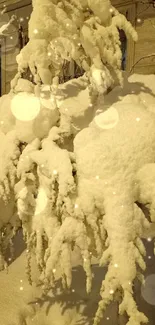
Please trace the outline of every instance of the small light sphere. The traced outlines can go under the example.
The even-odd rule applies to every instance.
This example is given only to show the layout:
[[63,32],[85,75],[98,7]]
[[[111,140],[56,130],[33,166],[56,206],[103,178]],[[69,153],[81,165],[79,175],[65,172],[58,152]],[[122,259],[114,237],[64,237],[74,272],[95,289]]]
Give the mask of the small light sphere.
[[94,105],[91,103],[90,102],[89,107],[92,107]]
[[152,259],[152,257],[150,256],[148,256],[148,259]]
[[19,22],[21,22],[25,21],[24,20],[23,16],[22,18],[21,16],[19,20],[21,21]]
[[13,38],[13,36],[10,36],[11,41]]
[[114,190],[113,195],[116,195],[116,192]]
[[68,27],[71,25],[68,23],[65,25]]
[[26,18],[28,21],[29,17],[29,16],[27,16]]
[[118,264],[116,262],[114,265],[115,268],[118,268]]
[[88,259],[84,258],[84,262],[88,261],[86,260]]
[[51,52],[48,52],[48,56],[51,56],[52,55]]
[[114,290],[112,288],[109,292],[110,294],[114,294]]
[[36,29],[34,29],[33,33],[36,34],[38,33],[38,30]]
[[24,291],[22,290],[24,289],[21,285],[20,290],[20,291]]
[[23,281],[21,278],[20,282],[22,283]]
[[4,121],[0,121],[0,124],[3,125],[4,123]]
[[98,180],[99,178],[98,174],[95,178]]
[[108,317],[105,319],[109,320],[111,318]]
[[79,48],[81,45],[81,43],[78,43]]
[[56,273],[56,269],[53,269],[53,273]]
[[76,210],[78,208],[78,204],[75,204],[74,208],[75,207]]
[[43,164],[41,164],[41,168],[44,168],[46,166]]
[[114,11],[112,7],[111,9],[110,7],[109,12],[113,13],[113,11]]
[[8,259],[9,263],[12,259],[10,256]]
[[137,23],[141,23],[142,19],[141,21],[141,18],[137,18]]
[[147,239],[148,242],[151,242],[152,240],[151,236],[150,238],[149,236]]
[[137,116],[136,121],[139,122],[140,120],[139,116],[138,118]]
[[75,289],[72,289],[73,294],[75,291]]
[[24,92],[19,92],[12,98],[11,103],[11,111],[13,115],[17,120],[21,121],[28,122],[32,121],[39,115],[41,107],[39,98],[32,93]]
[[58,174],[57,170],[53,170],[53,175],[57,175]]

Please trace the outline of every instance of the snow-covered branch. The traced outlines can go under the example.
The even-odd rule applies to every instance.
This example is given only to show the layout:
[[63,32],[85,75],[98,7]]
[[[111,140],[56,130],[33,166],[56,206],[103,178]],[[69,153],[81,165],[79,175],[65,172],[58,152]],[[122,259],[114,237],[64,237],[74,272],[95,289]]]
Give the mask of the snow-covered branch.
[[17,16],[13,15],[12,16],[9,21],[10,22],[8,22],[0,27],[0,35],[3,36],[8,36],[6,35],[8,34],[4,33],[8,31],[8,29],[13,22],[14,20],[15,22],[16,17]]

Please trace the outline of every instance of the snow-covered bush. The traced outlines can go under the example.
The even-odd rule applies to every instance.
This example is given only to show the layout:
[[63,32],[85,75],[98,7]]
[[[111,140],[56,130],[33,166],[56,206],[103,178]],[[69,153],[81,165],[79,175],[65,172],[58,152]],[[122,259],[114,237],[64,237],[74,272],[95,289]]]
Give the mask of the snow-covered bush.
[[[0,193],[2,204],[10,207],[9,213],[4,209],[5,217],[0,215],[1,237],[0,236],[1,262],[5,264],[3,254],[17,228],[22,225],[24,238],[27,245],[27,271],[29,282],[32,283],[31,272],[31,257],[35,256],[40,275],[39,280],[45,293],[55,286],[55,280],[59,273],[63,288],[70,289],[72,280],[72,254],[75,248],[79,249],[86,276],[86,290],[90,293],[92,284],[91,257],[96,257],[101,266],[108,265],[108,270],[101,288],[101,299],[94,321],[95,325],[99,323],[106,308],[113,299],[119,300],[119,314],[127,313],[129,320],[128,325],[139,325],[148,321],[145,315],[139,312],[133,297],[133,283],[136,277],[143,279],[140,269],[145,270],[145,264],[143,258],[145,251],[141,238],[150,225],[142,211],[135,202],[148,203],[152,219],[154,221],[154,197],[146,187],[150,187],[154,194],[155,119],[154,108],[150,109],[140,101],[130,102],[131,98],[115,103],[105,112],[103,103],[104,95],[114,84],[115,74],[122,85],[120,40],[118,29],[122,29],[136,41],[137,35],[130,23],[112,7],[109,1],[96,0],[68,0],[64,1],[54,0],[34,0],[32,15],[29,24],[29,42],[21,51],[17,58],[18,72],[11,84],[12,88],[9,94],[1,98],[0,116],[1,130],[0,161]],[[77,80],[73,80],[63,85],[59,85],[59,77],[62,71],[64,60],[73,60],[85,70],[85,75]],[[26,69],[30,69],[34,78],[33,83],[21,79]],[[152,179],[147,173],[151,163]]]

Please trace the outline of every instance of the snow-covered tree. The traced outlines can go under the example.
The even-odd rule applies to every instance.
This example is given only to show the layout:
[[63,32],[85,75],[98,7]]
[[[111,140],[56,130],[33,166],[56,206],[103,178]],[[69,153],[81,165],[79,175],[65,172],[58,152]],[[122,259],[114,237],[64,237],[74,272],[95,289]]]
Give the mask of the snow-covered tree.
[[[145,315],[138,311],[133,295],[133,283],[136,277],[143,280],[140,269],[145,270],[144,256],[145,250],[141,237],[150,224],[141,210],[135,202],[149,204],[151,218],[154,222],[154,201],[155,113],[137,101],[134,106],[129,101],[119,102],[104,112],[104,95],[113,87],[116,77],[122,85],[119,29],[123,29],[127,36],[137,40],[137,35],[129,22],[111,5],[109,0],[44,0],[33,0],[33,10],[29,24],[29,41],[17,57],[18,72],[11,84],[12,89],[8,95],[1,96],[0,105],[1,142],[0,147],[0,197],[1,201],[0,228],[1,266],[6,266],[4,252],[18,228],[22,225],[24,238],[27,245],[27,274],[31,284],[31,259],[34,254],[40,273],[40,280],[44,293],[54,287],[56,270],[58,270],[64,288],[70,288],[72,280],[72,256],[76,247],[80,252],[86,276],[86,291],[91,292],[92,280],[91,262],[93,257],[97,258],[100,265],[108,265],[108,270],[101,288],[101,299],[94,321],[94,325],[99,323],[107,306],[115,299],[119,301],[119,314],[127,313],[129,318],[128,325],[139,325],[148,321]],[[64,85],[59,85],[59,77],[61,76],[64,60],[74,60],[86,73],[77,80],[72,80]],[[29,68],[34,81],[31,82],[22,78]]]

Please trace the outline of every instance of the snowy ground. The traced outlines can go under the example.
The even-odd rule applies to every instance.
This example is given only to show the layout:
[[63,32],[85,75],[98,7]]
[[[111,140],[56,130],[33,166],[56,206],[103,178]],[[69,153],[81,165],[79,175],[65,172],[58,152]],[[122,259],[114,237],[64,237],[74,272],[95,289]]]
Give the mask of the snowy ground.
[[[26,252],[24,250],[9,267],[8,274],[5,270],[0,273],[0,286],[1,290],[0,299],[0,324],[7,325],[18,325],[20,324],[25,325],[23,321],[26,317],[26,325],[70,325],[79,324],[79,325],[90,324],[93,316],[96,309],[99,296],[99,289],[106,270],[99,269],[97,265],[93,265],[94,277],[94,281],[93,290],[90,296],[87,295],[85,291],[85,274],[80,266],[73,268],[73,281],[71,291],[70,293],[62,293],[58,290],[55,298],[51,294],[45,297],[41,297],[41,289],[36,285],[30,286],[28,283],[25,272]],[[16,254],[19,249],[19,243],[21,250],[22,242],[20,236],[18,240],[16,238]],[[37,283],[37,272],[33,263],[33,278]],[[113,307],[113,316],[116,315],[116,311]],[[110,320],[111,316],[109,316],[109,325],[113,324]],[[108,311],[104,318],[108,317]],[[80,259],[75,257],[76,262]],[[72,264],[76,264],[74,260]]]
[[[51,294],[45,297],[41,297],[41,288],[36,285],[30,286],[25,275],[25,253],[23,243],[19,234],[15,243],[16,258],[10,265],[7,274],[5,270],[0,273],[0,325],[83,325],[92,324],[92,319],[96,309],[99,297],[99,289],[106,270],[99,268],[97,264],[93,264],[94,280],[92,293],[88,296],[85,291],[85,277],[81,267],[77,266],[79,260],[75,256],[73,264],[73,283],[70,293],[62,293],[58,291],[55,297]],[[134,102],[141,101],[155,111],[155,76],[149,76],[135,75],[130,77],[129,82],[125,81],[125,87],[121,90],[119,86],[106,96],[104,110],[119,100]],[[146,241],[147,251],[146,264],[147,262],[147,270],[145,275],[148,280],[147,287],[143,292],[143,298],[139,286],[135,285],[135,296],[140,309],[150,318],[149,325],[155,325],[155,287],[152,280],[155,276],[155,259],[153,256],[153,243]],[[124,325],[124,320],[118,317],[115,303],[107,311],[101,324],[118,325]],[[34,265],[34,272],[33,277],[37,284],[37,273]],[[83,104],[80,99],[80,106]]]
[[[45,297],[41,297],[41,289],[35,285],[31,287],[28,283],[25,273],[26,254],[24,250],[21,254],[23,243],[18,235],[19,239],[16,242],[16,254],[21,253],[14,262],[10,264],[8,272],[4,271],[0,272],[0,324],[4,325],[83,325],[92,324],[93,316],[97,307],[99,296],[99,289],[106,270],[99,268],[97,264],[93,264],[93,270],[94,276],[92,293],[88,296],[85,291],[85,274],[80,266],[73,268],[73,282],[71,290],[71,293],[61,293],[59,290],[54,298],[51,294]],[[148,243],[146,243],[147,251],[146,264],[147,262],[147,270],[146,277],[148,281],[147,287],[144,294],[146,299],[143,299],[140,286],[135,285],[135,296],[140,309],[149,317],[149,325],[155,325],[155,288],[154,283],[149,280],[155,280],[155,259],[153,256],[153,243]],[[124,325],[125,317],[124,319],[118,316],[116,306],[114,303],[107,311],[101,324],[108,325]],[[37,283],[37,273],[35,267],[34,268],[33,278]],[[151,259],[147,258],[151,255]],[[26,323],[23,322],[26,318]],[[147,299],[149,303],[146,302]]]

